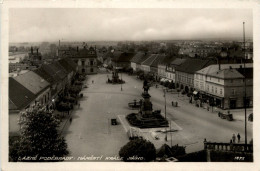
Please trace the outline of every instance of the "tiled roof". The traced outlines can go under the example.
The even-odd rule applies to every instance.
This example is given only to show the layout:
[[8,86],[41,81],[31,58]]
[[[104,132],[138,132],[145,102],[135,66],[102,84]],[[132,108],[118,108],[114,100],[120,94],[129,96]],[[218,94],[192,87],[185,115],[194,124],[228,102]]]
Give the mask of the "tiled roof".
[[151,66],[154,61],[157,57],[157,54],[151,54],[146,60],[141,63],[143,65]]
[[54,64],[57,69],[57,73],[60,78],[65,79],[63,78],[67,77],[68,73],[65,68],[64,68],[60,65],[58,61],[55,61],[53,64],[53,66]]
[[[209,66],[208,66],[196,72],[197,73],[201,74],[206,75],[210,73],[217,72],[219,70],[219,66],[218,64],[214,64]],[[221,64],[220,67],[221,71],[223,69],[227,69],[231,67],[234,68],[239,68],[241,65],[243,68],[243,64]],[[251,63],[247,63],[246,66],[248,68],[252,68],[253,66],[253,64]]]
[[25,107],[33,101],[36,97],[35,95],[21,84],[14,79],[15,78],[9,77],[9,109],[12,110],[19,110]]
[[63,58],[65,59],[58,60],[58,62],[66,71],[70,73],[71,72],[74,70],[72,66],[70,65],[69,64],[66,60],[68,59]]
[[39,67],[41,68],[38,68],[35,70],[32,71],[34,72],[41,77],[47,81],[52,84],[56,81],[54,77],[52,77],[54,76],[50,74],[43,69],[43,67]]
[[58,69],[56,68],[54,64],[45,64],[40,67],[47,73],[52,76],[55,82],[61,81],[63,79],[59,76],[58,72]]
[[131,62],[135,63],[140,64],[149,57],[150,54],[142,52],[139,52],[136,54],[135,55],[131,60]]
[[177,58],[174,56],[166,56],[164,59],[159,62],[159,64],[164,65],[168,65]]
[[166,56],[161,54],[159,54],[155,57],[157,58],[152,62],[151,67],[158,67],[158,64],[163,60],[167,57]]
[[238,69],[224,69],[213,73],[207,74],[210,76],[218,78],[227,79],[243,78],[245,77],[236,70]]
[[186,61],[186,59],[184,58],[177,58],[171,62],[171,65],[174,66],[178,66],[182,64],[182,63]]
[[193,74],[197,71],[203,69],[201,68],[208,67],[206,66],[216,63],[213,60],[203,59],[189,58],[187,59],[180,65],[176,67],[176,70],[179,71],[187,73]]
[[16,77],[14,77],[15,80],[21,84],[30,91],[34,94],[37,95],[47,88],[50,84],[43,78],[32,71],[30,71]]

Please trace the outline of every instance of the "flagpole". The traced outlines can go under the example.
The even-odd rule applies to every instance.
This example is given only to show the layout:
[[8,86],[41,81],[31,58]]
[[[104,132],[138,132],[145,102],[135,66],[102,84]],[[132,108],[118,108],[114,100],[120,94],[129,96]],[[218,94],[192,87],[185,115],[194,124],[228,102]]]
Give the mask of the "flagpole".
[[246,105],[247,101],[246,96],[247,96],[246,91],[246,71],[245,66],[246,68],[245,64],[246,56],[245,41],[245,22],[243,22],[243,37],[244,53],[244,104],[245,120],[245,151],[247,151],[247,112],[246,107],[247,103]]

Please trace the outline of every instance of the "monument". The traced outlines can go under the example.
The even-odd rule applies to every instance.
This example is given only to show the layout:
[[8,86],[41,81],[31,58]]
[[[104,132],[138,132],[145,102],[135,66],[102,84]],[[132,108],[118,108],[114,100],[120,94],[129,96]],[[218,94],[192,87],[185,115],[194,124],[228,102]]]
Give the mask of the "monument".
[[144,91],[142,94],[143,99],[141,100],[140,101],[140,108],[138,112],[139,113],[132,113],[128,115],[127,116],[126,118],[131,125],[134,126],[141,128],[149,128],[164,127],[168,127],[168,121],[161,115],[161,111],[159,110],[157,110],[153,111],[153,106],[151,101],[150,100],[150,94],[148,93],[149,87],[148,82],[145,80],[143,84],[143,87]]
[[126,82],[124,81],[123,80],[119,78],[118,72],[115,68],[112,73],[112,78],[110,81],[109,77],[107,83],[118,84],[122,84]]

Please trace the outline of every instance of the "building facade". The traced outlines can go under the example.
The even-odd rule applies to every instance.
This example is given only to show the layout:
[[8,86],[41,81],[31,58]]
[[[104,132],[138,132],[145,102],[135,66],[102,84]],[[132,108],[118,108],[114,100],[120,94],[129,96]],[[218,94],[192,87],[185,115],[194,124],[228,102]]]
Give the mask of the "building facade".
[[224,69],[220,71],[213,73],[209,74],[206,79],[206,91],[209,95],[214,101],[214,105],[215,105],[223,109],[228,109],[243,108],[244,106],[244,91],[245,93],[244,81],[246,81],[246,86],[247,84],[246,91],[247,96],[245,104],[246,102],[247,107],[252,107],[253,105],[253,79],[252,74],[253,72],[253,68],[247,68],[247,75],[252,75],[248,77],[243,76],[243,70],[239,71],[239,69],[230,68],[228,69]]
[[195,72],[202,69],[203,68],[215,63],[216,62],[211,60],[205,59],[199,59],[191,58],[187,58],[184,62],[175,68],[176,78],[175,76],[176,83],[176,87],[182,89],[184,89],[188,94],[188,92],[192,92],[194,89],[194,76]]
[[97,72],[97,56],[96,49],[92,47],[89,48],[85,47],[83,49],[79,49],[77,46],[77,50],[71,50],[69,54],[65,57],[70,57],[70,59],[74,61],[77,64],[78,68],[78,72],[81,74],[96,74]]

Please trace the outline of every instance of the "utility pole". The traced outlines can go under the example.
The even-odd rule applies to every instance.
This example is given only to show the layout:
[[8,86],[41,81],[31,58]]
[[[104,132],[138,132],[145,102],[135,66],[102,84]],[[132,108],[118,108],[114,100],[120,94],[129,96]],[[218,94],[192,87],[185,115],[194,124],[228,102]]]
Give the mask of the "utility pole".
[[[164,93],[165,103],[165,118],[167,121],[166,114],[166,89],[164,89]],[[165,141],[167,141],[167,126],[165,129],[166,133],[165,137]]]
[[123,85],[122,80],[123,82],[122,77],[122,70],[121,72],[121,91],[123,90],[122,87],[122,83]]
[[243,41],[244,45],[243,43],[244,47],[244,102],[245,118],[245,151],[247,151],[247,112],[246,108],[247,106],[246,107],[247,100],[246,95],[247,97],[246,90],[246,71],[245,67],[246,68],[245,64],[246,56],[245,41],[245,22],[243,22]]
[[171,149],[172,147],[172,138],[171,125],[171,120],[170,122],[170,129],[171,141]]

